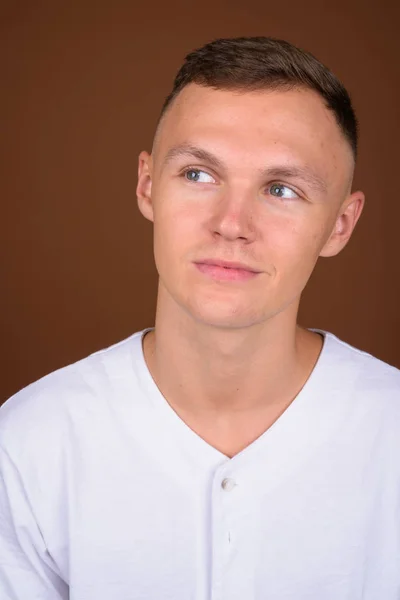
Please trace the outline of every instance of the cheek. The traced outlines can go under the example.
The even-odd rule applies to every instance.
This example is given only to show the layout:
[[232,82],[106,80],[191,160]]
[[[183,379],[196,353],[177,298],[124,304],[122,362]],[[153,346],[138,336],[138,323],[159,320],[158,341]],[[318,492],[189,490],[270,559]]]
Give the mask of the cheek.
[[176,194],[158,203],[154,215],[154,234],[155,238],[159,238],[160,244],[166,245],[171,242],[174,245],[193,245],[198,237],[205,219],[207,209],[205,203],[196,202],[195,200],[191,201],[190,198],[182,198]]
[[160,274],[169,271],[174,270],[185,257],[190,253],[199,237],[199,222],[198,215],[191,211],[189,207],[179,207],[176,202],[174,205],[160,203],[155,212],[154,219],[153,233],[154,239],[154,253],[156,265]]
[[294,282],[308,278],[316,262],[325,237],[325,231],[318,220],[291,218],[278,219],[264,230],[264,254],[267,260],[270,255],[275,267],[279,280],[288,277]]

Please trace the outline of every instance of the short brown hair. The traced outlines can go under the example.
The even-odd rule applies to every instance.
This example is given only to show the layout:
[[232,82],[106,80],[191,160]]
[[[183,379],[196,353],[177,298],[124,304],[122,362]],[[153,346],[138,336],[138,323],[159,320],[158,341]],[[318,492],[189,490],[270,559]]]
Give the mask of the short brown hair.
[[242,37],[227,39],[217,39],[188,54],[174,81],[173,88],[163,104],[161,118],[168,107],[181,90],[190,83],[221,89],[231,89],[255,91],[265,88],[272,89],[285,89],[304,87],[315,91],[323,98],[328,109],[332,111],[341,130],[351,147],[355,158],[357,154],[358,136],[358,126],[356,116],[347,90],[332,72],[311,54],[298,48],[286,41],[268,37]]

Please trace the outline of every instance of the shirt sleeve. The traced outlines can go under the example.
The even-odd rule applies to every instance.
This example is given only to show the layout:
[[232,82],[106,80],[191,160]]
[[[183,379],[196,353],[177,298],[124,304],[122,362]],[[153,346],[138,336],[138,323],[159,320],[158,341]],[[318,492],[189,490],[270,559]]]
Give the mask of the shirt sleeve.
[[45,543],[28,498],[20,473],[6,451],[0,447],[0,600],[69,600],[68,586],[57,573],[55,565],[47,551]]

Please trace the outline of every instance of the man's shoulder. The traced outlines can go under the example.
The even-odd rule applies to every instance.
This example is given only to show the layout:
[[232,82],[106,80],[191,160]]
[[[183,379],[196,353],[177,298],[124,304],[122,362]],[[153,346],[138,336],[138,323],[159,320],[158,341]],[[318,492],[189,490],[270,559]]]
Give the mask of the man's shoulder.
[[342,340],[331,333],[325,332],[326,338],[325,347],[327,364],[331,367],[333,381],[334,379],[339,387],[343,381],[357,394],[373,398],[378,398],[382,401],[391,399],[395,400],[400,409],[400,370],[367,352],[357,348]]
[[0,408],[0,444],[5,446],[18,444],[19,449],[23,446],[28,447],[34,442],[45,440],[49,447],[63,436],[72,419],[82,419],[89,420],[99,414],[104,403],[112,396],[113,389],[123,385],[124,380],[132,370],[140,343],[141,332],[137,332],[125,340],[96,352],[74,363],[61,368],[45,376],[24,388],[7,400]]

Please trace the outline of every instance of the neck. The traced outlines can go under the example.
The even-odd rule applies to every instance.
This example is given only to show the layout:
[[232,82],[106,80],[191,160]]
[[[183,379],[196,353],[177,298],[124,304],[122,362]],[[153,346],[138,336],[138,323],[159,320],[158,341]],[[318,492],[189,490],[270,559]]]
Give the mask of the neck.
[[176,306],[159,298],[155,329],[144,337],[144,354],[150,371],[161,392],[173,406],[195,414],[217,413],[222,414],[232,414],[260,410],[287,405],[300,391],[314,367],[322,346],[321,336],[296,326],[297,306],[293,306],[264,323],[238,329],[226,329],[209,326],[195,320]]

